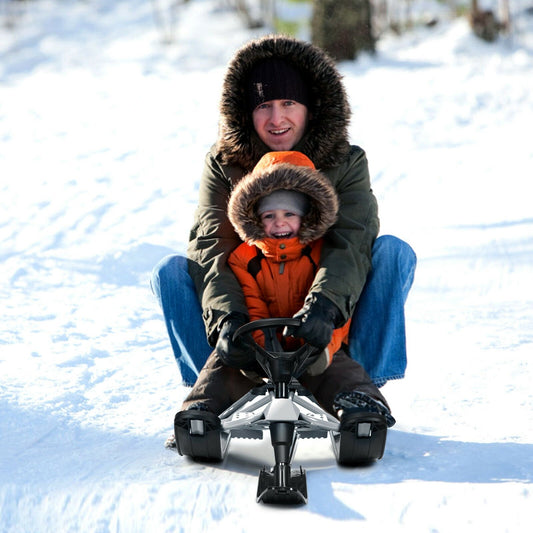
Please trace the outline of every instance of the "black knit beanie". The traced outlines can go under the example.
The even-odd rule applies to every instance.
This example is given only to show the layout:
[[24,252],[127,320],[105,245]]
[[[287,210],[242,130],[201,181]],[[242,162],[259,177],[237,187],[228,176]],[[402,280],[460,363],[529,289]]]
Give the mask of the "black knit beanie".
[[247,88],[247,101],[250,112],[252,111],[260,104],[267,101],[279,99],[289,100],[293,100],[308,107],[310,101],[309,90],[302,76],[298,70],[284,60],[277,58],[271,58],[260,62],[253,67],[248,77]]

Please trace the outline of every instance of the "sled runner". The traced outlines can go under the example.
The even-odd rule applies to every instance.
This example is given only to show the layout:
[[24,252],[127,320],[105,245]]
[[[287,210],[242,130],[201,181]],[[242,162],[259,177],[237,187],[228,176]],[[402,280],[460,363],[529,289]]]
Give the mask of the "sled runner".
[[[308,391],[301,386],[297,379],[305,370],[307,360],[317,350],[306,343],[294,352],[284,352],[278,339],[277,329],[287,326],[299,326],[300,320],[292,318],[272,318],[253,321],[239,328],[234,335],[234,341],[240,336],[255,353],[257,361],[267,376],[265,384],[254,388],[219,416],[207,411],[193,409],[177,413],[175,420],[175,435],[178,452],[198,460],[209,461],[221,461],[225,457],[231,438],[262,439],[265,432],[269,431],[274,453],[275,464],[270,470],[264,469],[259,472],[257,501],[265,503],[298,504],[306,503],[308,498],[305,472],[301,467],[297,470],[292,470],[291,464],[298,438],[326,438],[330,436],[337,462],[342,465],[356,465],[382,458],[385,446],[387,426],[384,415],[356,409],[342,417],[342,422],[322,409]],[[265,348],[256,343],[250,333],[261,329],[265,337]]]

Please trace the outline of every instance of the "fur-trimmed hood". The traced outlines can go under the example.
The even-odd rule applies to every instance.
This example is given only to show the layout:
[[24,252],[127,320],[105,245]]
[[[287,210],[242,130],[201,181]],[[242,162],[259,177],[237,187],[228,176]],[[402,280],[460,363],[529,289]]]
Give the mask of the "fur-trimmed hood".
[[278,35],[273,35],[251,41],[238,50],[230,62],[225,76],[220,106],[220,117],[217,153],[222,163],[226,165],[237,165],[249,173],[262,156],[270,150],[260,139],[254,130],[251,113],[246,109],[246,82],[252,67],[262,60],[273,57],[281,58],[296,67],[309,85],[312,102],[309,107],[310,118],[306,133],[300,142],[292,149],[301,151],[309,157],[320,170],[339,165],[346,157],[349,151],[348,130],[350,111],[348,100],[340,75],[333,60],[321,49],[309,43]]
[[306,194],[309,199],[309,210],[302,218],[299,235],[299,239],[302,244],[307,244],[323,236],[330,227],[336,222],[339,205],[338,198],[334,187],[326,176],[317,170],[307,167],[281,163],[260,171],[256,170],[244,177],[235,188],[230,198],[228,208],[228,217],[242,240],[250,244],[254,244],[265,239],[266,235],[257,211],[257,204],[261,198],[268,195],[277,190],[284,189],[292,190]]

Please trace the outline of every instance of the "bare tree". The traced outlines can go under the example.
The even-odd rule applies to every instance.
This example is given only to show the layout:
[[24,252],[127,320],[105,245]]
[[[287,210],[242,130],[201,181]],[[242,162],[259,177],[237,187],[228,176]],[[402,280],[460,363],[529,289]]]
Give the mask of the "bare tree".
[[275,0],[225,0],[227,5],[236,9],[244,20],[247,27],[251,29],[267,26],[274,27],[275,11]]
[[3,24],[6,28],[11,29],[15,27],[24,14],[26,8],[27,0],[0,0],[0,21],[3,17]]
[[168,44],[174,43],[178,17],[178,12],[179,6],[188,2],[190,0],[152,0],[152,6],[155,23],[161,33],[163,43]]

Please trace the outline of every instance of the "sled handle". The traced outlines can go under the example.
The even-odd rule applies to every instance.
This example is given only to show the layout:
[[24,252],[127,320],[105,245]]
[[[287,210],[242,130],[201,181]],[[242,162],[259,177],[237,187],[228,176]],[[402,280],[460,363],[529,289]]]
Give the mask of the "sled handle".
[[284,326],[298,326],[301,324],[301,320],[297,318],[285,318],[273,318],[259,319],[248,323],[238,328],[235,332],[233,336],[233,342],[240,336],[247,333],[265,328],[277,327]]

